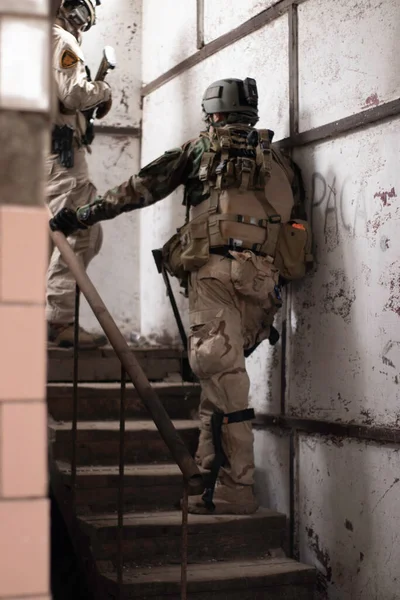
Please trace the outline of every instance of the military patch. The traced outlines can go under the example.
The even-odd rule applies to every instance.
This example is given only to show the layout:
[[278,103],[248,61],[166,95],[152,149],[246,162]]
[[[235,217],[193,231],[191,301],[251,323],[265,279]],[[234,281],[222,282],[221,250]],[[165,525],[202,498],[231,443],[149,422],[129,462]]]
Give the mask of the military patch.
[[76,65],[79,61],[78,57],[73,51],[69,50],[64,50],[64,51],[61,57],[61,67],[65,69],[67,69],[71,68]]

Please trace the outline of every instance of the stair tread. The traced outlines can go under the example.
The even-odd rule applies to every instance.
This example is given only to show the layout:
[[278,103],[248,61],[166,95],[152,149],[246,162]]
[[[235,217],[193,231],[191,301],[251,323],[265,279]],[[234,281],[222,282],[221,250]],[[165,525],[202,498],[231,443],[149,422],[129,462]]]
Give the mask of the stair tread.
[[[166,464],[154,464],[132,465],[125,465],[124,472],[125,476],[136,476],[145,477],[164,476],[162,477],[181,475],[181,471],[177,465],[168,463]],[[78,466],[77,471],[78,476],[92,477],[101,476],[119,476],[119,466],[115,465],[105,466]],[[69,463],[57,461],[58,468],[64,475],[70,475],[71,471],[71,467]]]
[[[168,526],[182,526],[182,515],[181,511],[173,511],[153,512],[149,511],[145,512],[125,513],[124,518],[124,527],[133,527],[138,528],[142,526],[146,527],[151,526],[163,527]],[[267,519],[274,519],[279,518],[279,520],[286,518],[283,514],[266,508],[262,508],[252,515],[215,515],[211,514],[203,515],[189,514],[189,525],[206,525],[220,523],[259,521],[261,522]],[[115,528],[117,524],[117,515],[109,513],[86,516],[81,518],[83,522],[93,528],[98,529]]]
[[[102,421],[82,421],[78,422],[77,429],[83,431],[119,431],[120,427],[120,422],[116,420],[104,420]],[[158,429],[152,420],[137,419],[127,419],[125,423],[125,431],[155,431]],[[174,426],[177,430],[198,429],[201,421],[188,419],[178,419],[173,421]],[[54,431],[63,431],[70,430],[72,425],[72,421],[59,422],[51,423],[50,426]]]
[[[137,360],[149,380],[161,381],[174,373],[182,373],[183,360],[187,360],[186,352],[178,348],[158,347],[139,347],[131,346],[129,351]],[[96,381],[111,381],[116,382],[120,381],[121,371],[121,364],[114,350],[109,345],[99,349],[80,351],[79,356],[79,381],[91,382]],[[48,359],[47,380],[53,382],[69,382],[73,380],[74,349],[48,348]]]
[[[199,384],[180,381],[165,381],[161,382],[152,382],[150,386],[156,390],[175,391],[195,391],[197,392],[200,388]],[[78,384],[80,390],[90,389],[110,391],[115,390],[119,392],[121,386],[119,382],[83,382]],[[73,382],[51,382],[47,384],[47,389],[53,389],[57,391],[65,389],[73,391]]]
[[[188,565],[188,583],[202,582],[207,583],[226,581],[228,583],[235,579],[238,585],[249,586],[248,578],[280,576],[289,573],[309,574],[313,576],[315,572],[314,567],[300,563],[290,558],[265,558],[267,559],[214,562]],[[124,568],[124,584],[130,584],[180,583],[181,565],[166,565],[148,568],[144,567]],[[115,581],[116,577],[115,572],[102,572],[103,576]]]
[[[174,348],[167,346],[147,346],[139,347],[134,345],[128,344],[131,351],[135,354],[151,354],[157,357],[163,356],[170,357],[181,357],[186,356],[186,351],[178,347]],[[99,356],[115,358],[116,357],[114,349],[111,345],[105,345],[100,348],[80,351],[80,358],[90,358],[94,356]],[[73,357],[74,352],[74,348],[61,348],[49,343],[47,349],[49,358],[56,358],[60,359],[64,358]]]

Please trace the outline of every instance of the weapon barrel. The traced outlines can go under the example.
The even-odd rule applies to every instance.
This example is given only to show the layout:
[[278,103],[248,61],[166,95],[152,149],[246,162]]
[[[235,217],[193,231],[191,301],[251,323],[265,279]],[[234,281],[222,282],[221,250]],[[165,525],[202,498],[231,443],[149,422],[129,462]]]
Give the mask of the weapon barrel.
[[104,81],[108,71],[109,66],[107,61],[105,57],[104,56],[99,66],[98,72],[97,72],[95,80],[98,81]]

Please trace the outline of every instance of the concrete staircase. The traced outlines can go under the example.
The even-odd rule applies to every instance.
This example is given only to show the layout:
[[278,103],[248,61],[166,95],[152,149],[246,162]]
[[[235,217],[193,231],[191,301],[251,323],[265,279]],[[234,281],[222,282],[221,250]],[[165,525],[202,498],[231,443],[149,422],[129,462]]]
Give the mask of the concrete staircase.
[[[154,425],[149,419],[132,385],[128,384],[126,400],[126,454],[124,541],[124,574],[123,599],[179,600],[180,595],[181,514],[177,507],[182,493],[182,479]],[[312,568],[287,558],[282,550],[287,518],[282,514],[263,508],[251,516],[203,516],[189,515],[189,545],[188,598],[202,600],[313,600],[315,573]],[[78,453],[75,536],[83,540],[93,566],[91,575],[96,581],[95,598],[118,598],[116,570],[119,424],[119,386],[120,366],[112,351],[106,350],[81,353],[80,370]],[[70,500],[70,472],[72,400],[72,367],[73,355],[71,351],[54,349],[49,351],[48,392],[53,475],[60,483],[55,486],[58,503],[65,508]],[[196,414],[200,394],[198,386],[179,381],[181,358],[179,351],[164,349],[134,350],[148,378],[152,381],[175,425],[193,453],[196,447],[198,436]]]

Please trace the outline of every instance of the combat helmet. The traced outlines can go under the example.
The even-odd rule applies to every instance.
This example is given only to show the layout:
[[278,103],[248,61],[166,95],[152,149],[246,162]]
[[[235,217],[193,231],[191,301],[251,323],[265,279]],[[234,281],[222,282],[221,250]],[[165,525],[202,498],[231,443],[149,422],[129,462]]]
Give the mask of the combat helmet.
[[202,107],[206,121],[210,122],[211,115],[215,113],[227,113],[226,123],[244,123],[253,126],[258,122],[258,94],[256,80],[251,78],[247,78],[243,80],[232,78],[219,80],[211,84],[205,91],[202,101]]

